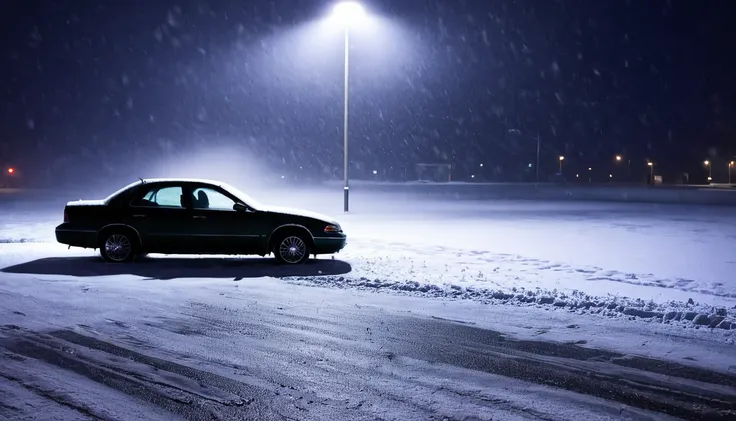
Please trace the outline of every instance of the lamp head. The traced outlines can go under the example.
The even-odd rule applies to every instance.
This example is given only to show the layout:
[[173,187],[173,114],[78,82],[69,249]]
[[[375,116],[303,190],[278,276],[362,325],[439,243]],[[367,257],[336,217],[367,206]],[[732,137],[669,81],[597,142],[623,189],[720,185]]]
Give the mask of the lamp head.
[[332,17],[335,21],[345,25],[352,25],[364,18],[366,13],[364,8],[360,3],[349,1],[339,3],[333,8]]

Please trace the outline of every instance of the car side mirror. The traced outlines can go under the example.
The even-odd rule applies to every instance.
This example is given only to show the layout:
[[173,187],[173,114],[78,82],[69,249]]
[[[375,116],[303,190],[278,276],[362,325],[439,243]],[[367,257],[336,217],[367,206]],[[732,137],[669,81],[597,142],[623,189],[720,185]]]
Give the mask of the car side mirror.
[[238,202],[233,205],[233,208],[235,211],[249,213],[253,211],[244,204]]

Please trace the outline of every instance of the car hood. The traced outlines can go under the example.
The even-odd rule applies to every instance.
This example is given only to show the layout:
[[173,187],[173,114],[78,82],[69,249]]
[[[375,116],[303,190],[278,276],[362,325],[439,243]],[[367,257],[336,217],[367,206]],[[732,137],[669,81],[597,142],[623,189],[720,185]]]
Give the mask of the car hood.
[[283,207],[268,206],[265,210],[269,212],[287,215],[297,216],[315,219],[326,222],[326,223],[335,225],[339,225],[337,221],[333,218],[326,215],[321,214],[305,210],[293,208]]

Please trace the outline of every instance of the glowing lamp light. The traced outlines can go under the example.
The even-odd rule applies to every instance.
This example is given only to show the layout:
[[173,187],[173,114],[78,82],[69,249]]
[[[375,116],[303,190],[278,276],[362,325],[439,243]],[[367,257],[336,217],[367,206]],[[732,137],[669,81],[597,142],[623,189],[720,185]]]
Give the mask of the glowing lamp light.
[[615,161],[621,161],[622,159],[621,155],[616,155],[615,159],[617,160]]
[[564,156],[559,156],[559,161],[562,161],[566,158]]
[[342,2],[335,5],[332,15],[333,19],[338,22],[349,25],[361,20],[366,14],[363,6],[356,2]]
[[373,174],[376,175],[377,175],[378,171],[377,170],[373,170]]
[[712,177],[710,175],[707,179],[709,182],[712,181]]
[[8,174],[12,174],[10,175],[14,174],[15,170],[15,169],[11,167],[7,169]]
[[647,165],[651,167],[652,165],[653,167],[653,163],[651,162],[647,162]]
[[710,161],[706,160],[705,162],[704,160],[704,165],[708,166],[710,163]]

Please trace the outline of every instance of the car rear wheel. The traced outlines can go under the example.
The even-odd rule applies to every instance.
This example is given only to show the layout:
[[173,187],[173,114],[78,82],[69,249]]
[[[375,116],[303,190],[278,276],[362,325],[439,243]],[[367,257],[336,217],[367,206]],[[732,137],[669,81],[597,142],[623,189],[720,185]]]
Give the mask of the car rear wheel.
[[135,254],[134,240],[128,233],[113,231],[102,236],[100,247],[100,253],[104,260],[113,263],[122,263],[131,261]]
[[274,242],[274,247],[273,252],[277,261],[281,264],[290,265],[294,265],[304,263],[309,257],[310,248],[308,240],[303,235],[292,233],[286,235],[280,236],[278,240]]

